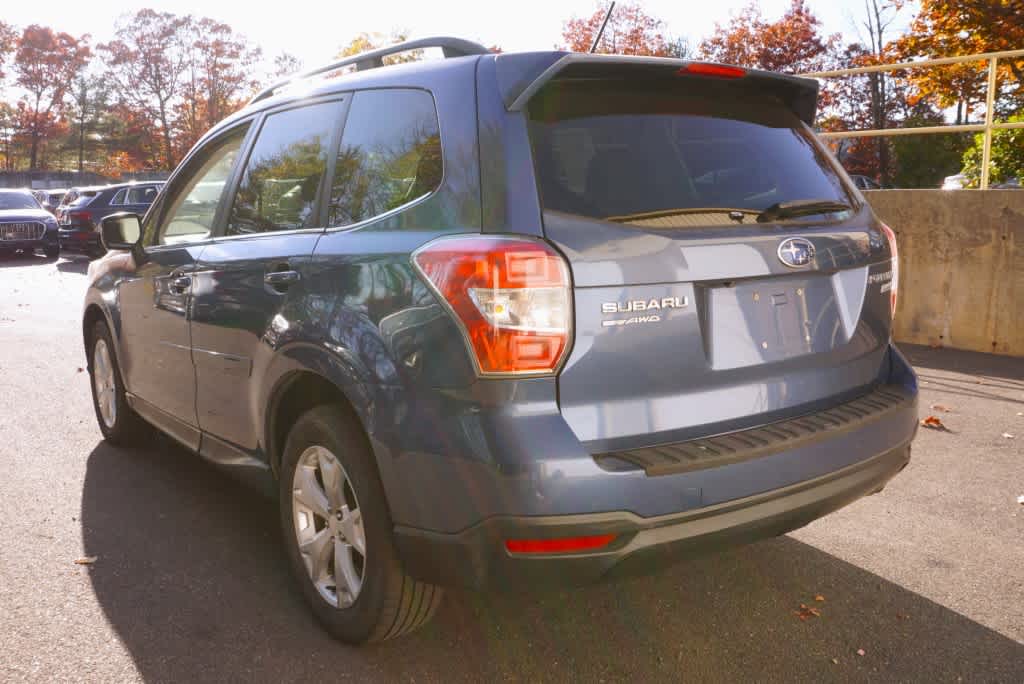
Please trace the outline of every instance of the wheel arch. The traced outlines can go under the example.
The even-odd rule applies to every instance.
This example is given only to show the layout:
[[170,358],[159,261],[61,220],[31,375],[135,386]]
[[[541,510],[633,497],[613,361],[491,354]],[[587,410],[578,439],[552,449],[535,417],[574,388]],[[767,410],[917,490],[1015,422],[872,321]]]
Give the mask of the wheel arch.
[[82,327],[83,343],[87,356],[92,334],[92,330],[97,321],[103,321],[109,326],[109,321],[99,305],[94,302],[88,305],[83,313],[82,322]]
[[265,443],[269,463],[275,476],[279,471],[285,441],[288,431],[300,415],[316,406],[333,403],[340,404],[358,418],[358,414],[344,391],[336,384],[316,372],[306,369],[290,371],[280,378],[269,395],[264,423]]
[[371,437],[374,428],[371,423],[373,396],[364,383],[360,382],[356,370],[345,365],[338,357],[315,345],[301,344],[279,350],[264,374],[261,429],[265,455],[275,477],[279,474],[281,460],[287,432],[301,414],[318,405],[335,403],[345,407],[362,430],[362,435],[376,462],[377,456]]

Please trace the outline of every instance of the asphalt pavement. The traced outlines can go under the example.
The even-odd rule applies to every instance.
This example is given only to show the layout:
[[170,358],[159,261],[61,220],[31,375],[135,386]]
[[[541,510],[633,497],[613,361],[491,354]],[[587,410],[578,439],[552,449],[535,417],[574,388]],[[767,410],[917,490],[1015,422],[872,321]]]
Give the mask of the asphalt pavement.
[[[521,595],[450,592],[432,624],[405,639],[358,649],[334,642],[316,625],[287,573],[274,512],[267,500],[163,439],[137,451],[114,448],[102,442],[91,408],[79,319],[87,262],[23,257],[0,264],[0,681],[308,682],[325,681],[840,681],[1024,681],[1024,504],[1024,360],[918,347],[905,348],[922,379],[922,416],[935,415],[946,429],[921,429],[910,466],[884,490],[790,535],[673,566],[651,576],[570,591]],[[73,561],[95,556],[91,566]]]

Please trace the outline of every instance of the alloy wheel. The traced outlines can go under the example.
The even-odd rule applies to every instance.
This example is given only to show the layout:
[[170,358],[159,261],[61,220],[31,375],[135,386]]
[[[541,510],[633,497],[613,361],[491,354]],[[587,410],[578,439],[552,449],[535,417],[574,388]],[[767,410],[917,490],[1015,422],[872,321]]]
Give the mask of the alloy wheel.
[[101,418],[108,429],[113,429],[117,418],[116,383],[114,369],[109,349],[105,340],[101,338],[95,342],[93,354],[93,381],[96,400]]
[[310,578],[320,594],[331,606],[342,608],[351,606],[359,595],[365,578],[366,558],[366,540],[361,511],[348,475],[341,463],[331,451],[321,446],[310,446],[300,456],[293,476],[292,491],[293,522],[299,551]]

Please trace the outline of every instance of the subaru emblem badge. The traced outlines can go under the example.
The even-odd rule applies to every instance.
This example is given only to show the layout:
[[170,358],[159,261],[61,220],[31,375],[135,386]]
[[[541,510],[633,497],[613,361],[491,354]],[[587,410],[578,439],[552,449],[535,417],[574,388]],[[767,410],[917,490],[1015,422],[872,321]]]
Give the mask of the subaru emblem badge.
[[808,240],[803,238],[795,237],[783,240],[780,244],[777,251],[778,257],[782,263],[789,267],[794,268],[806,266],[812,261],[815,255],[815,249],[812,243]]

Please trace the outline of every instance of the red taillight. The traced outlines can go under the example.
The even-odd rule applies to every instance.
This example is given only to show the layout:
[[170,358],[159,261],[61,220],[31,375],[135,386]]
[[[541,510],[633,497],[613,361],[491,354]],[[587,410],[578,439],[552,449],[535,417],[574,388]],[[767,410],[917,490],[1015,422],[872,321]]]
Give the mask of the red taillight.
[[894,319],[896,309],[899,279],[899,267],[898,252],[896,236],[893,230],[885,224],[881,223],[881,228],[888,241],[891,254],[891,263],[892,277],[890,281],[891,307],[891,315]]
[[72,223],[77,223],[81,226],[87,228],[92,227],[92,220],[89,212],[81,211],[73,211],[68,214],[68,220]]
[[505,541],[506,550],[513,553],[563,553],[597,549],[605,547],[615,539],[615,535],[611,534],[602,535],[541,539],[510,539]]
[[679,69],[677,73],[680,75],[690,75],[709,76],[723,78],[739,78],[744,77],[747,73],[745,69],[737,67],[725,65],[705,63],[691,63]]
[[545,243],[524,238],[476,235],[441,239],[429,244],[414,255],[414,263],[461,323],[479,372],[484,375],[498,375],[551,372],[556,370],[568,348],[571,331],[571,316],[569,271],[564,259]]

